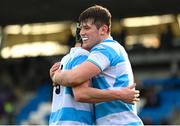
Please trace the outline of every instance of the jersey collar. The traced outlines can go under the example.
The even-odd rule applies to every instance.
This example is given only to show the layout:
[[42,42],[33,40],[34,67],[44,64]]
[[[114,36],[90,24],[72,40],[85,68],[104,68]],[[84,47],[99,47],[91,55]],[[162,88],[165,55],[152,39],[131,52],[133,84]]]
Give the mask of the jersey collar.
[[112,37],[113,36],[109,36],[108,38],[103,40],[102,42],[113,42],[114,41]]

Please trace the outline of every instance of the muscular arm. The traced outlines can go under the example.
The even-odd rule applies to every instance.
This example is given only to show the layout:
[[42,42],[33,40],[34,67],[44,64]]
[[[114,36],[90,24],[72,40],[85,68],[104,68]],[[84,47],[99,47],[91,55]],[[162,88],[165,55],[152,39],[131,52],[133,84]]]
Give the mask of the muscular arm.
[[75,86],[80,85],[90,79],[94,76],[98,75],[101,72],[99,68],[94,64],[88,61],[85,61],[85,62],[81,64],[77,67],[71,70],[69,70],[58,72],[60,71],[55,72],[54,78],[53,81],[58,84],[65,86]]
[[76,101],[80,102],[93,103],[103,102],[115,100],[121,100],[128,103],[135,104],[133,103],[140,100],[137,98],[139,95],[139,91],[135,90],[134,89],[135,85],[133,85],[129,87],[123,88],[116,90],[102,90],[90,87],[89,86],[90,81],[87,81],[81,85],[73,87],[73,91],[74,95]]
[[[102,90],[90,87],[89,86],[89,81],[85,81],[86,80],[89,80],[87,76],[86,78],[82,78],[82,79],[78,81],[79,83],[84,81],[86,82],[82,83],[82,85],[74,86],[73,89],[74,95],[76,100],[80,102],[85,102],[94,103],[108,101],[117,100],[121,100],[125,102],[132,103],[139,100],[137,97],[139,96],[139,91],[135,90],[134,91],[135,85],[130,87],[123,88],[118,90]],[[66,76],[66,73],[67,75],[69,71],[60,71],[62,72],[62,76],[60,73],[60,78],[61,77],[66,80],[74,78],[77,78],[73,76],[73,74],[69,76]],[[58,67],[56,69],[57,64],[55,64],[50,70],[50,74],[52,77],[50,78],[53,78],[53,71],[57,69]],[[95,73],[91,72],[90,73],[91,75],[95,74],[99,72],[99,68]],[[95,65],[89,62],[90,66],[95,66]],[[81,76],[80,75],[84,77],[85,76],[80,73],[77,75]],[[59,76],[59,74],[58,76],[59,71],[56,72],[57,77]],[[91,71],[93,69],[88,68],[87,70]],[[78,67],[74,69],[79,69]],[[67,81],[65,81],[68,83],[71,83]],[[70,84],[69,85],[70,87]]]

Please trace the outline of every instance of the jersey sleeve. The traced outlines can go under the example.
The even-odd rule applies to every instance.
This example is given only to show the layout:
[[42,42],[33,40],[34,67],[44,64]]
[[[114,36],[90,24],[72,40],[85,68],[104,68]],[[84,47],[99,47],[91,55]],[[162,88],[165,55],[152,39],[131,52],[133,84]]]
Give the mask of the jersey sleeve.
[[111,59],[112,57],[110,51],[106,46],[100,44],[98,45],[92,49],[89,56],[88,57],[87,61],[91,62],[97,66],[102,71],[107,68],[110,64]]

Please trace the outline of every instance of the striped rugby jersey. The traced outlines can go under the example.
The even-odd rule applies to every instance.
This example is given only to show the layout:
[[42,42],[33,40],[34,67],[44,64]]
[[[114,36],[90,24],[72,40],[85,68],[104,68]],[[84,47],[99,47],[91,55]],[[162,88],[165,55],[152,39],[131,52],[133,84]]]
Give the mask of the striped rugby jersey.
[[[55,87],[53,90],[53,95],[52,108],[49,123],[51,125],[90,125],[94,124],[93,116],[93,111],[92,104],[86,103],[76,102],[74,99],[72,89],[71,87],[65,87],[61,86],[61,90],[60,94],[56,94],[55,91]],[[76,48],[72,48],[69,54],[68,54],[61,60],[61,64],[63,64],[63,70],[66,70],[71,69],[75,67],[83,62],[87,59],[89,52],[81,48],[75,47]]]
[[[130,84],[134,84],[134,79],[132,69],[129,61],[128,56],[124,48],[117,42],[112,39],[112,37],[108,37],[110,38],[106,39],[99,44],[98,44],[91,49],[87,60],[99,67],[99,68],[102,72],[98,75],[94,77],[92,81],[93,87],[104,90],[113,89],[113,90],[118,89],[122,87],[126,87]],[[111,102],[103,102],[95,104],[95,106],[96,124],[101,125],[143,125],[141,119],[137,116],[136,107],[135,105],[125,103],[125,102],[119,100],[115,100]]]

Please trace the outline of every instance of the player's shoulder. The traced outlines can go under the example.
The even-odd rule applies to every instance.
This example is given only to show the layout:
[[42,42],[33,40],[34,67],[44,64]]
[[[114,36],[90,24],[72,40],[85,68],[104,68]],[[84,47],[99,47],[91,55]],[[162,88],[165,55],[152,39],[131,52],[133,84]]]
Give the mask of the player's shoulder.
[[119,48],[119,47],[118,43],[114,42],[104,42],[100,43],[95,46],[91,49],[91,53],[93,51],[111,51],[113,49],[114,51],[115,48]]
[[71,58],[69,53],[65,55],[61,60],[61,64],[66,64],[70,59]]
[[90,53],[86,50],[80,47],[73,47],[75,48],[71,48],[70,53],[71,57],[84,56],[88,56],[89,54]]

